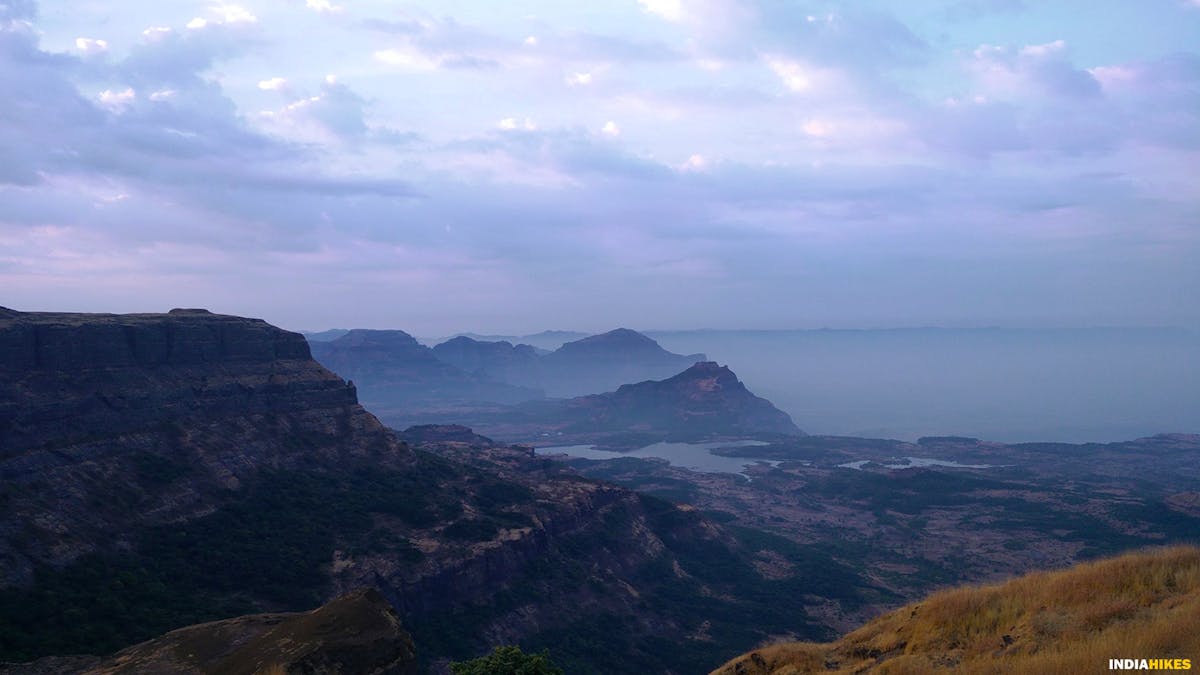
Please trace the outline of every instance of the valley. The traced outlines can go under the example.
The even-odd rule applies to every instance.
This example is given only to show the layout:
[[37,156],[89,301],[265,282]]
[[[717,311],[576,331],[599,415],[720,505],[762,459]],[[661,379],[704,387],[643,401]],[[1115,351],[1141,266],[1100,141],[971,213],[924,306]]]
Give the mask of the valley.
[[[260,321],[191,310],[139,316],[0,312],[0,504],[0,661],[34,663],[11,672],[69,672],[166,658],[177,628],[218,619],[212,634],[253,648],[205,652],[212,663],[267,657],[305,663],[340,658],[315,646],[280,651],[272,625],[305,626],[295,614],[373,588],[404,629],[380,634],[379,659],[404,658],[402,669],[434,673],[505,643],[545,651],[570,673],[703,672],[765,640],[825,640],[935,589],[1049,569],[1148,545],[1196,541],[1200,528],[1200,437],[1178,434],[1105,444],[1001,444],[956,436],[898,440],[807,435],[768,401],[753,394],[729,367],[702,360],[671,374],[576,397],[498,401],[523,390],[509,370],[462,370],[400,331],[349,331],[315,350],[347,380],[316,363],[304,338]],[[584,338],[586,358],[648,372],[704,355],[672,356],[641,337],[616,330],[599,342]],[[516,348],[462,345],[454,357],[509,360]],[[379,600],[346,604],[352,616],[379,627]],[[401,409],[424,423],[400,428],[388,411]],[[379,397],[382,420],[360,402],[359,394]]]

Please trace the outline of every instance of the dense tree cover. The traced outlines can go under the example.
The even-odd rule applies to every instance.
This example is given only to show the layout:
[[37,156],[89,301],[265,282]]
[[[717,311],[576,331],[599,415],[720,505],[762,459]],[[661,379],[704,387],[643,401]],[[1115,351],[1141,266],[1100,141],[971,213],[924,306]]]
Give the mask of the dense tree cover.
[[491,654],[465,662],[455,662],[449,666],[454,675],[563,675],[563,671],[550,661],[546,652],[535,654],[525,654],[518,646],[501,646],[495,648]]

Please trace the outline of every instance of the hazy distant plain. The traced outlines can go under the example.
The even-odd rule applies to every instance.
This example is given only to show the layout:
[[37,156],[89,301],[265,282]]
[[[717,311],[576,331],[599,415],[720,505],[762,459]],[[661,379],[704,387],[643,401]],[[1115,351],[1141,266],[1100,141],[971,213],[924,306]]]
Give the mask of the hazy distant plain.
[[923,435],[965,435],[1000,441],[1115,441],[1168,432],[1200,433],[1200,334],[1191,330],[1098,328],[1029,330],[989,329],[812,330],[794,331],[647,331],[666,348],[677,353],[705,352],[713,359],[730,366],[751,389],[790,414],[801,428],[812,434],[855,435],[914,440]]

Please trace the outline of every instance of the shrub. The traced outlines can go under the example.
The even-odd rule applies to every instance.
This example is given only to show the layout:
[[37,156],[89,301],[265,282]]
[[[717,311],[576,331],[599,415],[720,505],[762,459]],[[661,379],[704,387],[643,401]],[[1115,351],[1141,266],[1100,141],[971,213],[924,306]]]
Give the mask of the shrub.
[[538,654],[524,654],[518,646],[502,646],[495,648],[490,655],[463,662],[450,663],[450,668],[454,675],[563,675],[563,671],[551,663],[546,652]]

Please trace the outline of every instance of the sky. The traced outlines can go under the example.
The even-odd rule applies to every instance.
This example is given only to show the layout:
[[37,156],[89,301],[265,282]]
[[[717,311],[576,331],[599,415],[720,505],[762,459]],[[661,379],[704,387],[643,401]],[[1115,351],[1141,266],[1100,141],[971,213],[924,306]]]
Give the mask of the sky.
[[467,331],[519,334],[545,329],[805,327],[1200,325],[1200,0],[964,0],[816,2],[773,0],[439,1],[251,0],[227,2],[0,0],[0,305],[23,310],[129,312],[188,307],[259,317],[289,328],[376,327],[435,336]]

